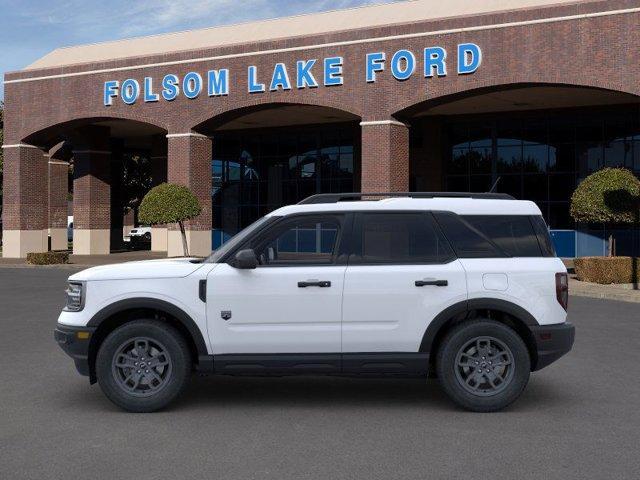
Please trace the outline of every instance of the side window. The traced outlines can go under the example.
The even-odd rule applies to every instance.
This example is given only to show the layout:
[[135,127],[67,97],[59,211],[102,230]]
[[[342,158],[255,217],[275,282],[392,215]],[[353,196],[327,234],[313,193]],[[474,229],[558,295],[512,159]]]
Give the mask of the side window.
[[473,227],[459,216],[451,212],[434,212],[434,216],[459,258],[479,258],[504,257],[508,255],[503,251],[481,232]]
[[509,255],[515,257],[538,257],[542,256],[540,246],[535,232],[528,216],[506,215],[475,215],[473,216],[462,216],[466,221],[489,238],[498,246]]
[[360,226],[354,239],[356,255],[350,263],[373,264],[398,264],[445,263],[453,258],[453,252],[435,224],[431,216],[423,212],[407,213],[365,213],[359,214],[356,224]]
[[555,249],[553,244],[551,238],[548,228],[542,216],[531,216],[530,219],[537,236],[540,247],[545,257],[555,257],[556,255]]
[[536,233],[529,217],[514,215],[470,215],[460,216],[450,212],[438,212],[434,215],[457,254],[461,258],[522,257],[538,257],[542,256],[541,250]]
[[260,239],[254,248],[260,264],[265,266],[302,265],[321,265],[334,263],[338,249],[341,231],[341,219],[337,216],[329,217],[300,217],[276,226],[267,232],[265,236]]

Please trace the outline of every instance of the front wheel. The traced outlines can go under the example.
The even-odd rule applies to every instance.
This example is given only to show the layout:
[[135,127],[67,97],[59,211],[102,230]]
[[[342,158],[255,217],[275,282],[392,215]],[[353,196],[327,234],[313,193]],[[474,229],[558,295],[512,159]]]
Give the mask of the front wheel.
[[105,395],[116,405],[131,412],[151,412],[165,407],[177,398],[186,386],[191,375],[191,359],[189,349],[182,335],[171,326],[157,320],[138,320],[126,324],[116,329],[108,335],[100,347],[96,361],[96,373],[98,382]]
[[475,320],[461,323],[453,328],[445,337],[438,352],[436,363],[438,377],[447,395],[457,404],[466,409],[479,412],[488,412],[500,410],[511,404],[520,396],[527,384],[530,374],[530,357],[526,346],[520,336],[511,328],[501,323],[490,320]]

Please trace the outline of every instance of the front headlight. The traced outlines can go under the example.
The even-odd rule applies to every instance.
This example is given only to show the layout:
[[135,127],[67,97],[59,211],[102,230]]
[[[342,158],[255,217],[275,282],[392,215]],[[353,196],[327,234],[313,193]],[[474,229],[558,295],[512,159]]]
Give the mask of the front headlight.
[[84,296],[85,290],[84,286],[85,284],[81,282],[72,282],[70,281],[66,290],[66,304],[63,310],[68,311],[77,312],[82,310],[84,306]]

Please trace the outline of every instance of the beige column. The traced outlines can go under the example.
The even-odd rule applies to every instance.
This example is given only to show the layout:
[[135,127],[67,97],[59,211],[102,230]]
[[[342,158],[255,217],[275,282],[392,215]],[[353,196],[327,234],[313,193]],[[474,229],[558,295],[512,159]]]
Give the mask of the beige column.
[[[188,186],[197,197],[202,208],[202,214],[185,224],[188,247],[191,256],[206,256],[210,254],[212,249],[212,209],[211,186],[211,168],[212,142],[210,138],[193,132],[177,133],[167,135],[168,143],[168,182]],[[168,257],[184,255],[180,231],[176,225],[170,225],[168,233]]]
[[362,138],[361,192],[400,192],[409,190],[409,126],[395,120],[383,120],[381,121],[361,121]]
[[3,187],[3,236],[2,257],[7,258],[25,258],[29,252],[46,252],[48,248],[47,230],[48,216],[48,179],[47,155],[43,150],[36,146],[25,144],[7,144],[2,147],[4,156]]

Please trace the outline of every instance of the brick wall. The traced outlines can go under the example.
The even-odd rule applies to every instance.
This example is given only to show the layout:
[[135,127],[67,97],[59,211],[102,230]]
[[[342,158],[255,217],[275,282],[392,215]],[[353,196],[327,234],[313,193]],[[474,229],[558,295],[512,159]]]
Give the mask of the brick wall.
[[[474,89],[517,83],[553,83],[589,86],[640,94],[638,83],[640,65],[631,54],[640,44],[640,13],[630,13],[564,21],[495,28],[419,37],[360,43],[298,51],[229,58],[134,70],[67,77],[6,85],[6,142],[11,143],[30,138],[47,139],[56,135],[55,125],[81,118],[110,117],[138,120],[156,125],[170,132],[187,132],[212,118],[237,109],[276,102],[322,105],[341,109],[359,116],[364,120],[385,120],[420,102],[434,101]],[[160,57],[123,59],[104,63],[7,73],[6,80],[76,72],[235,54],[279,48],[293,48],[306,45],[429,32],[589,13],[637,6],[637,2],[616,0],[604,2],[587,2],[546,8],[424,22],[261,43],[170,54]],[[102,87],[105,80],[135,78],[142,84],[143,76],[152,76],[157,86],[165,74],[176,73],[181,79],[187,71],[197,71],[204,74],[208,69],[229,68],[231,90],[229,96],[212,98],[203,93],[193,101],[181,96],[172,102],[138,103],[130,107],[117,98],[111,108],[103,105]],[[380,73],[376,83],[365,82],[365,56],[367,52],[386,51],[388,60],[397,49],[407,48],[413,51],[420,62],[421,52],[425,47],[439,45],[447,49],[451,62],[455,61],[457,43],[475,41],[483,50],[483,63],[479,70],[472,75],[457,75],[454,63],[450,63],[447,77],[425,79],[419,69],[413,77],[403,82],[395,80],[388,70]],[[296,60],[339,55],[344,57],[344,86],[327,87],[251,94],[247,92],[247,66],[256,65],[267,84],[275,62],[284,62],[292,75]]]
[[3,230],[43,230],[47,228],[48,218],[47,206],[48,202],[48,160],[43,151],[37,148],[24,146],[4,149],[3,194]]
[[[185,228],[189,230],[211,230],[212,220],[211,187],[211,161],[212,143],[209,138],[199,135],[184,135],[186,136],[172,137],[168,138],[168,182],[188,186],[194,193],[203,209],[201,215],[195,219],[186,223]],[[169,229],[177,229],[177,225],[170,225]]]
[[[240,109],[275,103],[309,104],[331,107],[353,114],[365,122],[398,120],[410,122],[415,106],[441,103],[468,94],[508,85],[537,83],[596,87],[639,95],[640,64],[634,57],[640,43],[640,14],[636,12],[518,25],[514,23],[638,7],[637,0],[583,1],[575,4],[414,23],[210,49],[55,68],[8,73],[4,78],[9,81],[47,76],[54,78],[5,85],[5,144],[25,142],[47,148],[73,134],[77,143],[87,142],[80,149],[109,150],[95,145],[108,139],[108,131],[89,133],[76,126],[107,118],[129,119],[152,124],[171,134],[211,133],[209,125]],[[176,100],[126,105],[118,97],[110,107],[103,106],[103,83],[108,80],[136,79],[142,84],[145,76],[153,77],[157,92],[161,79],[171,72],[182,78],[189,70],[205,74],[208,69],[230,69],[230,95],[210,98],[205,92],[192,101],[181,94]],[[5,228],[35,228],[47,222],[39,202],[46,203],[46,167],[39,150],[6,149],[5,154]],[[362,131],[362,190],[407,190],[409,186],[409,145],[407,128],[389,123],[385,126],[365,126]],[[211,229],[211,205],[210,140],[194,136],[169,138],[168,180],[191,186],[206,211],[188,227],[195,230]],[[285,62],[293,79],[297,60],[344,56],[344,84],[340,86],[298,89],[254,94],[247,93],[247,66],[257,65],[263,83],[268,83],[275,62]],[[109,228],[109,163],[98,161],[96,155],[76,155],[74,214],[77,228]],[[417,72],[405,82],[392,78],[388,66],[375,83],[365,82],[365,54],[383,50],[389,59],[399,49],[410,49],[418,59]],[[438,45],[447,49],[449,60],[447,77],[424,78],[421,71],[423,48]],[[482,48],[483,62],[477,73],[458,76],[455,66],[457,44],[472,41]],[[162,62],[181,62],[176,64],[110,72],[105,70]],[[275,50],[281,51],[239,57],[234,55]],[[302,47],[315,44],[330,46],[308,49]],[[223,56],[227,58],[203,61],[197,59]],[[67,76],[95,70],[103,72]],[[314,74],[321,81],[321,68]]]
[[48,196],[49,202],[49,227],[54,228],[67,228],[67,208],[68,178],[69,164],[55,159],[50,159],[48,164],[49,180]]
[[385,123],[383,124],[362,124],[362,171],[361,188],[363,192],[409,191],[409,130],[407,126],[399,123]]

